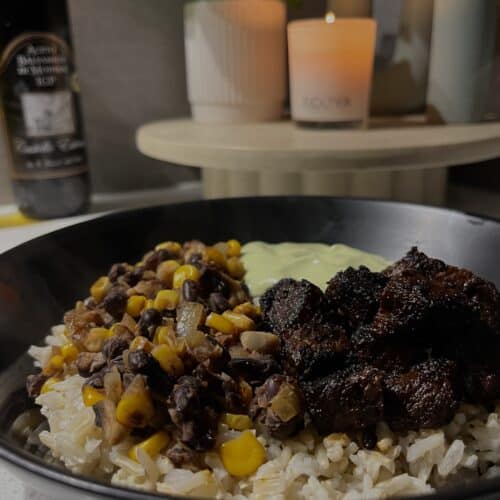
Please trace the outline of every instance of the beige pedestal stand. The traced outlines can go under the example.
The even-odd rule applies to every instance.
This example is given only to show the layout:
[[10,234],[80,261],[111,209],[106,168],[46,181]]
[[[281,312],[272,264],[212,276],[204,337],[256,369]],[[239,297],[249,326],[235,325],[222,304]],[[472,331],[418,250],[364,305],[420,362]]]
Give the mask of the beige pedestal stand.
[[410,126],[361,130],[307,130],[298,128],[291,122],[221,125],[203,125],[187,119],[152,123],[140,127],[137,133],[137,146],[143,154],[169,162],[202,168],[204,196],[208,198],[243,196],[299,194],[345,196],[391,199],[440,205],[444,202],[447,178],[446,167],[486,160],[500,155],[500,123],[444,126]]

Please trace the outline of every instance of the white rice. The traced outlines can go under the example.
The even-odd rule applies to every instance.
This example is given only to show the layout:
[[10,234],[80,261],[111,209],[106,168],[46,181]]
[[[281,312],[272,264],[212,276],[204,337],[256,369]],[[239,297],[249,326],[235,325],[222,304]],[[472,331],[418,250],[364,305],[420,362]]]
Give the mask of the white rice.
[[[166,456],[161,455],[152,460],[146,453],[139,453],[138,462],[128,459],[127,452],[133,444],[129,439],[111,448],[106,448],[102,441],[101,430],[95,425],[93,409],[83,406],[81,390],[84,379],[78,375],[72,375],[53,386],[53,390],[36,399],[48,421],[50,429],[39,434],[41,442],[73,472],[98,477],[111,477],[111,483],[123,486],[162,493],[235,499],[291,499],[335,500],[378,499],[393,496],[428,493],[439,487],[459,481],[468,481],[482,477],[500,476],[500,405],[493,414],[478,406],[462,405],[452,422],[444,428],[398,435],[391,432],[387,425],[381,423],[377,429],[378,442],[374,450],[360,449],[354,440],[345,434],[334,434],[321,438],[310,429],[306,429],[292,439],[281,441],[258,436],[259,441],[266,447],[267,461],[250,477],[238,480],[227,474],[216,450],[205,453],[206,469],[196,472],[175,467]],[[221,426],[218,444],[239,434]],[[47,340],[50,346],[62,339],[62,330],[56,327]],[[46,348],[33,348],[29,351],[38,362],[43,362]]]

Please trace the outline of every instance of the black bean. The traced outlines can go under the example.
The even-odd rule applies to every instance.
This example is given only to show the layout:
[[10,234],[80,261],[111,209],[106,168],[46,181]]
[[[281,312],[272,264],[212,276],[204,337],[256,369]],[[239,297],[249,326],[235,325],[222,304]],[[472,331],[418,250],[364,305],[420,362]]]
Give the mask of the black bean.
[[113,283],[117,281],[119,277],[124,275],[126,274],[128,269],[128,265],[125,263],[117,263],[112,266],[108,274],[109,281]]
[[103,344],[102,352],[108,361],[113,359],[120,355],[129,347],[129,343],[126,338],[115,336],[105,341],[104,346]]
[[162,323],[162,317],[159,311],[153,308],[151,308],[146,310],[142,313],[138,323],[139,334],[151,340],[155,333],[156,328]]
[[200,454],[182,443],[176,443],[173,447],[169,448],[167,452],[167,456],[176,467],[180,467],[184,466],[186,468],[192,467],[196,467],[201,468],[202,460]]
[[144,267],[140,266],[128,272],[123,276],[124,281],[129,285],[133,287],[134,286],[142,279],[145,270]]
[[277,362],[270,356],[262,359],[246,358],[236,358],[229,361],[228,366],[230,373],[236,377],[239,376],[243,377],[250,385],[258,385],[262,383],[271,375],[280,371],[280,368]]
[[47,377],[41,373],[33,374],[28,376],[26,380],[26,389],[29,397],[34,399],[39,395],[42,387],[48,377]]
[[107,372],[107,368],[104,368],[99,371],[93,374],[84,381],[84,386],[89,386],[98,389],[103,389],[104,387],[104,377]]
[[217,313],[221,313],[225,311],[230,308],[228,300],[224,296],[224,295],[218,292],[215,292],[210,294],[208,302],[209,307],[212,311]]
[[128,366],[131,371],[144,374],[144,373],[148,372],[150,366],[153,359],[151,355],[147,353],[143,350],[137,350],[135,351],[130,351],[128,355]]
[[192,280],[186,279],[182,285],[182,295],[185,300],[191,302],[196,302],[199,297],[199,287],[196,282]]
[[166,260],[175,259],[176,256],[171,252],[165,249],[161,249],[156,251],[150,252],[144,260],[144,266],[146,270],[151,270],[155,271],[160,263]]
[[228,285],[218,270],[210,267],[207,267],[202,271],[199,283],[201,294],[204,297],[208,297],[211,293],[215,292],[220,293],[225,297],[229,297],[230,293],[230,289]]
[[108,293],[104,299],[103,304],[104,309],[112,316],[115,318],[121,318],[126,308],[128,298],[126,293],[124,289],[119,287],[111,289]]

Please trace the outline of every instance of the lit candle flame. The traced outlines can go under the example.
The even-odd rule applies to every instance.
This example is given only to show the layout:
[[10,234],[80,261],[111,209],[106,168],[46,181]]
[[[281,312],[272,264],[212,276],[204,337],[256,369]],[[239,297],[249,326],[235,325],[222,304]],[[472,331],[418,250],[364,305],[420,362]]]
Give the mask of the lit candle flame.
[[334,23],[336,18],[335,17],[334,13],[330,11],[331,12],[326,13],[325,18],[326,23],[330,24]]

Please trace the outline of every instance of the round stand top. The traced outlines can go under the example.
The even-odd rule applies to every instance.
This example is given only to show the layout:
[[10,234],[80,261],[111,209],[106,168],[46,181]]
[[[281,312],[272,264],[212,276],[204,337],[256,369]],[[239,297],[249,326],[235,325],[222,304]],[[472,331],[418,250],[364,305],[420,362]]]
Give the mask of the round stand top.
[[141,126],[137,132],[137,146],[142,153],[153,158],[179,164],[205,168],[254,171],[271,169],[284,172],[382,170],[398,170],[410,168],[428,168],[471,163],[500,156],[500,123],[488,123],[463,125],[407,126],[362,130],[330,129],[324,130],[300,128],[290,121],[250,124],[212,124],[196,123],[188,119],[155,122]]

